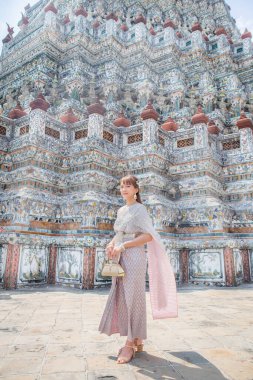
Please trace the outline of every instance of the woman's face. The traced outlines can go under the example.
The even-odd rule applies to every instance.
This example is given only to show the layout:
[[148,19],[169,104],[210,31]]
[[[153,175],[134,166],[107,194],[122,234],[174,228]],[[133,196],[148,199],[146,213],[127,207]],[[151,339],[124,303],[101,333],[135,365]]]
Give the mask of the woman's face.
[[134,198],[134,195],[138,192],[138,188],[137,190],[132,184],[125,184],[121,183],[120,186],[120,191],[122,196],[126,201],[135,199]]

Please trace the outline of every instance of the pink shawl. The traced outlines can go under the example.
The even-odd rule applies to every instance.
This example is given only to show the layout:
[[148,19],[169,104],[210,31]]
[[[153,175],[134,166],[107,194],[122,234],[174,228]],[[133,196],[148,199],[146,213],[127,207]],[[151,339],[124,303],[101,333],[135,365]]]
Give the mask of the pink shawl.
[[153,226],[152,221],[147,211],[146,207],[143,204],[142,207],[138,207],[137,216],[136,220],[143,233],[148,233],[152,235],[153,239],[147,243],[148,257],[148,264],[149,282],[151,306],[153,319],[158,319],[169,318],[178,316],[178,307],[175,278],[173,271],[163,243],[160,236]]

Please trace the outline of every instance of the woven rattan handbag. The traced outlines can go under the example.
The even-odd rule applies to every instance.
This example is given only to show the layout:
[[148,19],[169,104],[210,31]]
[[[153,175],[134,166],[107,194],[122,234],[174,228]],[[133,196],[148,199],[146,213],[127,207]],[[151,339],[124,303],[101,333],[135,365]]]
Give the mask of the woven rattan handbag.
[[106,257],[105,258],[102,267],[101,275],[105,277],[122,277],[126,274],[125,273],[122,267],[118,262],[114,262]]

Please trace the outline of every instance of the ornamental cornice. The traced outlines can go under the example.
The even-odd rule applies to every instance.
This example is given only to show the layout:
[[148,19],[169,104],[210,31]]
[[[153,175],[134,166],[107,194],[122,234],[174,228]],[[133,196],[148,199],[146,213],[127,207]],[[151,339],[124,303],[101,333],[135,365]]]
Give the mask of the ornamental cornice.
[[[6,69],[6,71],[2,70],[0,74],[0,80],[1,80],[8,75],[9,75],[14,71],[16,71],[18,67],[22,67],[27,63],[41,55],[45,55],[45,53],[49,53],[49,55],[53,55],[54,59],[55,59],[59,60],[62,53],[60,53],[58,48],[55,45],[53,50],[51,44],[50,46],[48,42],[44,41],[44,44],[43,44],[39,46],[35,43],[25,49],[21,49],[20,51],[16,52],[15,57],[8,57],[4,60],[3,65]],[[34,47],[37,46],[37,48]]]
[[238,65],[238,68],[243,70],[247,68],[248,68],[252,69],[253,67],[253,58],[252,56],[248,56],[250,57],[242,58],[239,60],[235,60]]
[[[29,246],[34,245],[40,250],[50,246],[61,247],[68,247],[83,248],[84,246],[89,247],[104,247],[108,242],[109,234],[105,237],[97,235],[99,234],[97,233],[104,234],[104,230],[98,231],[92,235],[91,230],[87,229],[88,230],[83,230],[80,236],[70,237],[66,235],[56,236],[40,236],[35,233],[30,235],[20,233],[6,232],[2,233],[0,243],[4,245],[10,243],[15,235],[15,244],[20,244]],[[184,234],[167,233],[163,231],[160,231],[164,244],[171,250],[189,249],[194,251],[199,250],[215,249],[216,251],[228,247],[235,249],[253,249],[253,241],[252,234],[248,234],[243,239],[237,236],[239,234],[225,234],[217,238],[216,235],[205,236],[197,238],[186,233]],[[122,204],[115,204],[116,207],[120,207]]]
[[[49,53],[54,55],[56,59],[60,57],[59,56],[64,54],[64,52],[63,51],[59,52],[59,47],[54,46],[54,48],[52,51],[52,41],[48,41],[47,43],[38,50],[34,52],[31,45],[30,49],[31,55],[27,54],[27,50],[23,53],[30,57],[29,58],[30,60],[33,56],[37,55],[44,50],[48,51]],[[144,46],[144,50],[143,50],[146,54],[147,57],[153,58],[155,56],[154,55],[152,51],[148,46]],[[165,51],[168,49],[161,49],[161,56],[157,55],[153,61],[157,60],[157,61],[162,58],[166,59],[166,53],[169,54]],[[13,70],[19,65],[21,66],[23,64],[23,60],[21,61],[22,60],[15,62],[15,66],[13,66],[11,70],[2,73],[2,76],[7,74]],[[183,57],[183,54],[182,57],[182,61],[186,64],[187,61],[191,61],[193,56],[191,55]],[[136,46],[134,50],[133,48],[130,56],[133,57],[137,50],[138,50]],[[10,67],[10,63],[6,57],[4,64],[4,66],[8,65],[8,67]],[[126,53],[125,49],[122,49],[122,55],[121,59],[123,60]],[[217,59],[217,57],[212,57],[214,64]],[[118,55],[119,51],[115,50],[115,57]],[[67,54],[71,54],[71,50],[67,49]],[[116,50],[120,45],[116,44],[114,47],[115,47]],[[177,49],[174,49],[175,54],[179,52]],[[228,64],[227,60],[228,56],[226,54],[226,63]],[[233,64],[231,57],[230,58],[230,63]],[[171,51],[170,47],[167,52]],[[94,59],[94,57],[91,57],[91,60]],[[207,61],[210,62],[209,58]],[[198,55],[194,56],[196,58],[197,56]],[[87,49],[85,52],[87,53]],[[106,57],[105,55],[104,60]],[[87,55],[86,58],[87,60]]]
[[43,25],[42,21],[39,25],[39,23],[33,28],[30,26],[27,27],[25,31],[19,33],[10,44],[10,45],[6,53],[4,53],[9,55],[11,54],[17,49],[30,42],[32,38],[36,37],[36,33],[38,34]]
[[219,134],[217,137],[217,138],[219,141],[223,141],[223,142],[227,140],[238,139],[240,136],[239,130],[238,132],[228,134],[228,135]]
[[42,33],[36,36],[27,43],[25,45],[22,49],[15,49],[15,51],[11,52],[7,56],[3,56],[1,59],[3,66],[7,65],[13,60],[20,55],[28,54],[27,53],[27,51],[30,51],[36,47],[37,50],[40,46],[44,48],[43,42],[48,42],[48,39],[45,32]]

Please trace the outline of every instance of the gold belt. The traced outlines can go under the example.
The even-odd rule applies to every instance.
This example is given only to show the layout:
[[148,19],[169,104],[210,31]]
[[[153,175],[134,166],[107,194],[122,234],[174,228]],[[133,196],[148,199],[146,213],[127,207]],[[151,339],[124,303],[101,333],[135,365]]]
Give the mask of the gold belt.
[[124,242],[122,241],[127,241],[135,238],[137,234],[135,233],[126,233],[122,231],[118,231],[120,232],[117,232],[116,237],[117,241],[119,238],[119,241]]

